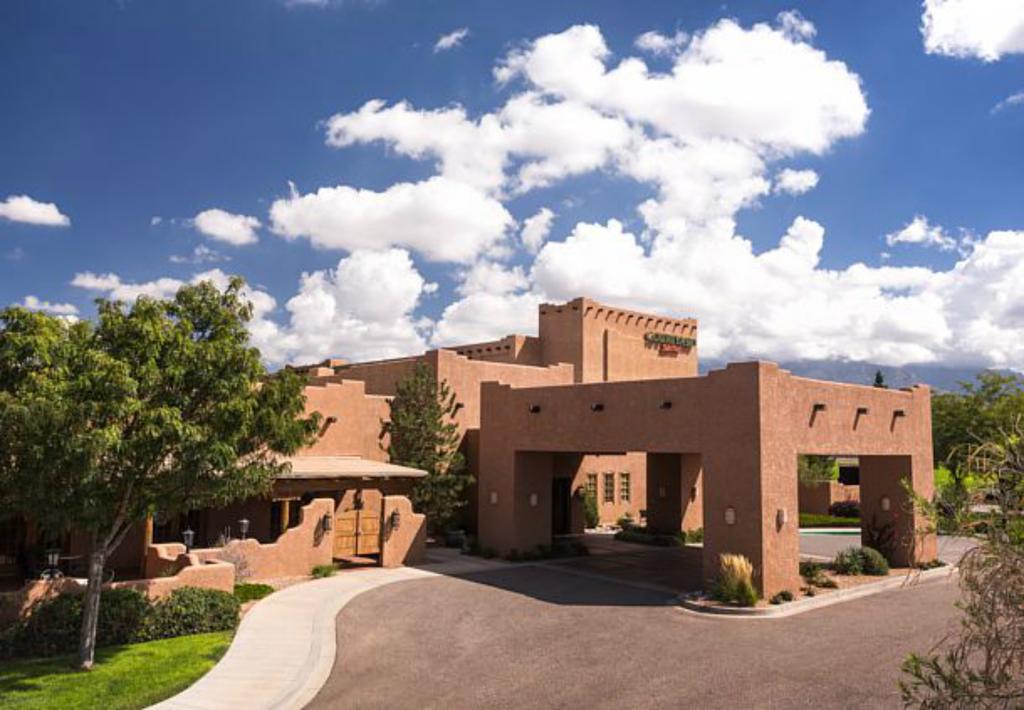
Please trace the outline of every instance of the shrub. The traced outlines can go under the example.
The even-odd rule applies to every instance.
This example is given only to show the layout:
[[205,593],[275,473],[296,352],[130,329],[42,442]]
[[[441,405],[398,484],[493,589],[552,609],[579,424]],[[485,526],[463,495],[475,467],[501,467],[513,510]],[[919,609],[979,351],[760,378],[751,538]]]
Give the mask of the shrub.
[[131,588],[113,589],[102,592],[99,614],[97,638],[97,645],[116,645],[128,643],[138,640],[138,634],[143,627],[151,610],[151,604],[142,592]]
[[588,528],[595,528],[599,525],[600,521],[599,511],[597,497],[595,493],[591,491],[586,491],[583,498],[585,525]]
[[771,604],[776,605],[793,601],[794,597],[793,593],[788,590],[783,590],[771,597],[770,602]]
[[704,532],[702,526],[685,532],[684,534],[685,542],[692,543],[702,543],[704,539]]
[[878,551],[870,547],[861,547],[861,553],[862,567],[864,574],[878,576],[884,576],[889,574],[889,564],[883,555]]
[[315,578],[323,578],[335,575],[336,569],[333,564],[327,564],[325,565],[317,565],[312,568],[311,575]]
[[849,547],[837,553],[832,563],[832,567],[836,572],[846,575],[859,575],[863,573],[863,569],[862,558],[860,554],[860,548],[854,547]]
[[744,555],[724,554],[720,556],[720,572],[714,595],[719,601],[736,603],[742,606],[753,606],[758,601],[758,595],[753,586],[753,568],[749,560]]
[[860,502],[856,500],[845,500],[835,502],[830,505],[828,511],[831,516],[847,518],[860,518]]
[[173,591],[170,595],[158,601],[153,605],[137,640],[153,640],[193,634],[230,630],[234,629],[239,622],[240,602],[233,594],[217,590],[189,587],[183,587]]
[[889,565],[883,555],[875,549],[868,547],[850,547],[838,553],[832,563],[832,568],[838,573],[848,575],[859,575],[863,574],[879,576],[883,576],[889,574]]
[[628,530],[636,526],[634,519],[631,514],[628,512],[618,518],[617,525],[623,530]]
[[241,584],[236,584],[234,588],[234,595],[240,603],[262,599],[273,592],[274,588],[267,584],[251,583],[245,583]]

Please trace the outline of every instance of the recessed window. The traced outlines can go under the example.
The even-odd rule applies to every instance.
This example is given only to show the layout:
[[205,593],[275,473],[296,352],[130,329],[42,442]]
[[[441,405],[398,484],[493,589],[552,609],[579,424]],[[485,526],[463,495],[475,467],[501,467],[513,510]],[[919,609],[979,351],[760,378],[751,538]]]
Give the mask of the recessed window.
[[586,476],[586,490],[587,494],[593,496],[595,500],[597,496],[598,482],[598,477],[596,473],[588,473]]
[[631,499],[631,486],[630,475],[627,471],[620,473],[620,502],[625,503],[629,503]]
[[603,501],[606,503],[614,503],[615,489],[615,476],[613,472],[604,473],[603,484]]

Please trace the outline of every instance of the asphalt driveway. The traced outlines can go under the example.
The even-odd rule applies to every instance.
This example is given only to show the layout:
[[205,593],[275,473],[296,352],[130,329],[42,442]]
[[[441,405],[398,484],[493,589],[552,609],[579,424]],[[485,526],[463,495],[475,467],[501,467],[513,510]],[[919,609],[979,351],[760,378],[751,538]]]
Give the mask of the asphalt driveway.
[[330,679],[310,707],[329,708],[877,708],[900,707],[897,683],[901,660],[912,650],[927,650],[955,625],[956,582],[938,581],[880,594],[785,619],[742,620],[693,615],[669,604],[671,595],[543,566],[516,566],[464,576],[407,582],[371,591],[353,600],[338,617],[338,654]]

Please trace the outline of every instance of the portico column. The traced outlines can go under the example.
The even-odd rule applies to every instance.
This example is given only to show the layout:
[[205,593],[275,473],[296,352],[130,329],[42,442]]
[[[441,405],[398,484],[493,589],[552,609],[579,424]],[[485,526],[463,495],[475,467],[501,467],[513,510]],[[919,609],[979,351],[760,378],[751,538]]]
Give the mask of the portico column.
[[936,556],[936,537],[927,520],[916,510],[912,497],[905,487],[910,486],[925,499],[930,499],[933,487],[932,455],[930,450],[923,450],[916,455],[900,456],[860,456],[860,483],[862,544],[879,548],[893,566],[908,566],[934,560]]

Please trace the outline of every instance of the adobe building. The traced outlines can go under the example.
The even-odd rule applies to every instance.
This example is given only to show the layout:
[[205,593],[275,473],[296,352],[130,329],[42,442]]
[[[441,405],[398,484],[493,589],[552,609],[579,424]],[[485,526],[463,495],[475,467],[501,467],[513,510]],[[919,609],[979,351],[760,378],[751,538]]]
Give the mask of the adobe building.
[[[244,515],[257,538],[271,540],[295,524],[296,508],[314,498],[331,497],[353,539],[337,545],[336,554],[373,554],[385,495],[407,493],[421,472],[390,465],[378,433],[399,382],[421,362],[451,386],[463,406],[456,418],[474,487],[465,522],[482,544],[504,554],[550,544],[555,536],[584,532],[584,492],[595,494],[601,522],[612,523],[625,514],[665,532],[704,528],[703,570],[708,581],[716,574],[721,552],[745,554],[754,565],[758,590],[765,596],[799,588],[798,454],[859,456],[862,519],[874,526],[891,525],[896,533],[889,560],[898,566],[935,559],[935,542],[901,484],[908,482],[917,493],[930,498],[933,486],[930,393],[927,387],[889,390],[797,378],[769,363],[734,364],[701,377],[698,373],[698,325],[695,320],[671,318],[612,307],[582,297],[566,303],[539,305],[538,336],[512,335],[493,341],[432,350],[414,357],[350,364],[336,359],[299,369],[308,374],[307,411],[320,411],[325,423],[316,443],[293,459],[292,473],[276,482],[271,500],[248,501],[223,511],[197,511],[189,521],[158,524],[154,537],[175,539],[184,523],[206,536],[204,542]],[[138,558],[138,545],[127,542],[128,558]]]

